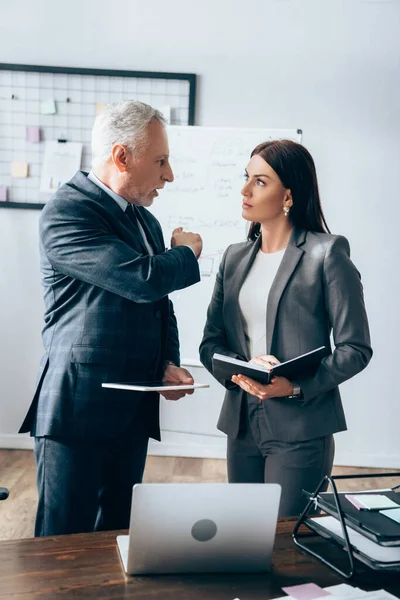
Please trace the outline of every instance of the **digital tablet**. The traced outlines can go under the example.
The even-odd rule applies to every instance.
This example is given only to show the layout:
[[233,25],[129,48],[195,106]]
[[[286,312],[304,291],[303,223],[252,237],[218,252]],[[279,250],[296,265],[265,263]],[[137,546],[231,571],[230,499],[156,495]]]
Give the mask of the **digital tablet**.
[[145,382],[129,382],[107,383],[103,383],[101,387],[135,391],[148,391],[153,392],[162,391],[191,390],[201,388],[208,388],[210,384],[200,383],[187,384],[183,383],[174,383],[158,381],[149,381]]

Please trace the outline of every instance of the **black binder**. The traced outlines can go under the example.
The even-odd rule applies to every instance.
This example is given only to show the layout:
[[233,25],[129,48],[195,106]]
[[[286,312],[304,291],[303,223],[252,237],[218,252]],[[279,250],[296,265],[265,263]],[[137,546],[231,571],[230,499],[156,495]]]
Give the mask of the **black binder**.
[[263,384],[269,384],[274,376],[281,376],[293,380],[299,375],[303,373],[312,373],[319,365],[322,359],[330,353],[330,349],[326,346],[323,346],[304,354],[276,365],[269,371],[265,368],[254,364],[227,356],[215,353],[212,358],[214,376],[225,381],[230,381],[233,375],[241,374],[253,379]]
[[[382,546],[400,546],[400,524],[382,514],[378,511],[361,511],[352,505],[350,501],[346,499],[344,493],[338,493],[339,502],[344,514],[344,520],[346,524],[369,539]],[[327,493],[325,492],[318,495],[318,504],[321,509],[338,518],[335,501],[333,493]],[[383,495],[397,503],[400,503],[400,489],[398,493],[392,490],[388,492],[379,491],[379,494]],[[378,492],[373,491],[367,491],[361,493],[364,495],[373,495]]]

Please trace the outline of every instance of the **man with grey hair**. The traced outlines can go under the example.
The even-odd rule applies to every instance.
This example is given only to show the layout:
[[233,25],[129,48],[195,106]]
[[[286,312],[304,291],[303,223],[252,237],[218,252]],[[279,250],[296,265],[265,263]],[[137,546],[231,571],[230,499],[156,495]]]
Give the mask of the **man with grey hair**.
[[[121,391],[102,387],[103,382],[163,380],[170,382],[193,383],[192,377],[180,364],[177,324],[168,294],[196,283],[200,279],[198,261],[202,247],[200,235],[177,228],[172,232],[171,250],[166,250],[160,225],[147,209],[166,183],[173,181],[167,135],[161,113],[142,102],[128,101],[106,106],[95,122],[92,135],[93,170],[88,174],[80,171],[58,190],[42,211],[40,222],[40,255],[45,304],[45,323],[42,336],[45,349],[33,400],[20,432],[30,432],[35,439],[39,501],[34,534],[40,536],[128,528],[132,486],[142,480],[149,437],[159,439],[159,394]],[[163,393],[167,399],[176,400],[185,394],[180,392]]]

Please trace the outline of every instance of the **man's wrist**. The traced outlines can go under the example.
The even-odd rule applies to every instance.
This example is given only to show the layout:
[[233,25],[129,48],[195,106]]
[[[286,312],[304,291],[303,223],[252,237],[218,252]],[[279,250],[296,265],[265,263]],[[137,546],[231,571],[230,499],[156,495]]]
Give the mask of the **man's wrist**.
[[165,362],[164,360],[163,367],[163,371],[165,371],[167,367],[171,365],[172,366],[177,366],[173,361],[167,360]]

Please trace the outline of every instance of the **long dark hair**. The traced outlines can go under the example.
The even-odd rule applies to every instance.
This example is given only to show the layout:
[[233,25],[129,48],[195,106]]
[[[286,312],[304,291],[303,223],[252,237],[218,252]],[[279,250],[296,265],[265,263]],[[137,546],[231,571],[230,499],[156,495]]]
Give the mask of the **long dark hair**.
[[[291,190],[293,203],[288,216],[294,227],[322,233],[330,233],[322,210],[314,161],[308,150],[300,144],[290,140],[278,140],[260,143],[252,152],[251,156],[260,155],[278,175],[284,188]],[[248,234],[248,240],[254,240],[259,236],[261,227],[259,223],[252,222]]]

